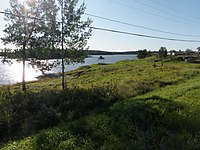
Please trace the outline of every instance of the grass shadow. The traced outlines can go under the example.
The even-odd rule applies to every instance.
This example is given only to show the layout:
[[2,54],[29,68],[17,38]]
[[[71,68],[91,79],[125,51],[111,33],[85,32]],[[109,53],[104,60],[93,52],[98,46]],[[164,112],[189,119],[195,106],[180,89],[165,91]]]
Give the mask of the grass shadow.
[[[70,130],[74,135],[78,135],[84,138],[90,137],[91,142],[92,140],[93,149],[125,149],[129,150],[136,149],[152,150],[159,149],[167,150],[180,149],[198,149],[199,147],[198,141],[200,140],[200,128],[196,125],[193,124],[193,122],[188,122],[188,119],[183,116],[180,112],[185,109],[184,105],[178,102],[160,97],[161,96],[153,96],[146,98],[137,98],[130,100],[119,102],[117,103],[106,111],[99,114],[94,114],[81,120],[74,122],[67,126],[64,126],[63,130]],[[193,129],[194,126],[199,128]]]

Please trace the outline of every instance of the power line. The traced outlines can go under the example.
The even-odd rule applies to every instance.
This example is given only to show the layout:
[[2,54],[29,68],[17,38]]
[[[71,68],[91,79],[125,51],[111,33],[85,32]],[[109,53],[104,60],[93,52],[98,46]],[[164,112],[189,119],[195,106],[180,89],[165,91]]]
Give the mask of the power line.
[[[200,37],[200,36],[196,35],[184,34],[177,33],[165,31],[155,29],[142,26],[132,24],[116,20],[103,17],[95,15],[89,14],[90,13],[86,13],[84,14],[90,16],[95,17],[100,19],[104,19],[105,20],[114,22],[122,24],[127,25],[134,27],[140,28],[153,31],[164,33],[175,35],[185,36],[190,37]],[[32,19],[42,20],[47,21],[51,21],[44,18],[32,17],[30,16],[18,15],[8,12],[0,11],[0,14],[5,14],[12,15],[18,17],[26,17]],[[60,23],[59,21],[58,23]]]
[[165,16],[163,16],[153,13],[152,12],[137,8],[123,3],[113,0],[108,0],[114,3],[128,8],[142,12],[147,14],[150,15],[158,17],[162,19],[171,20],[169,21],[177,22],[182,24],[182,23],[192,26],[198,27],[199,29],[200,26],[195,24],[188,23],[183,21],[179,21],[175,19],[170,18]]
[[180,39],[171,38],[163,37],[155,36],[140,34],[135,33],[127,32],[116,30],[103,28],[91,26],[92,27],[88,27],[96,30],[97,30],[109,32],[123,34],[129,35],[142,37],[155,39],[166,40],[170,41],[185,42],[192,42],[196,43],[196,42],[200,43],[200,41],[196,40]]
[[[172,13],[164,10],[162,9],[160,9],[151,5],[148,4],[137,0],[132,0],[140,4],[153,9],[156,10],[157,10],[163,13],[170,15],[174,17],[175,16],[179,18],[180,18],[184,19],[181,21],[185,21],[183,22],[187,21],[192,22],[190,21],[194,22],[195,21],[184,17],[179,16]],[[196,25],[200,25],[198,21],[198,24],[193,24]],[[195,22],[196,23],[197,23],[196,19]],[[189,22],[185,22],[187,23]]]
[[19,15],[8,12],[2,11],[0,11],[0,14],[10,15],[18,17],[25,17],[25,15]]
[[85,13],[85,15],[101,19],[117,23],[126,25],[138,28],[140,28],[144,29],[158,32],[163,33],[165,33],[173,35],[185,36],[190,37],[200,37],[199,35],[195,35],[185,34],[177,33],[165,31],[160,30],[146,27],[138,25],[131,24],[126,22],[123,22],[121,21],[108,18],[95,15],[89,13]]
[[[91,26],[93,27],[89,27],[89,28],[97,30],[105,31],[110,32],[124,34],[129,35],[142,37],[149,38],[164,40],[174,41],[185,42],[200,42],[200,41],[196,40],[190,40],[180,39],[170,38],[162,37],[147,35],[134,33],[121,31],[117,30],[102,28]],[[13,15],[19,17],[25,17],[22,15],[16,15],[11,13],[0,11],[0,14],[6,14]],[[25,16],[27,17],[32,19],[45,20],[42,18],[35,17]]]
[[42,18],[36,17],[24,15],[20,15],[14,14],[10,12],[0,11],[0,14],[2,14],[14,16],[21,18],[24,17],[31,19],[33,19],[45,21],[52,21],[44,18]]
[[200,18],[192,15],[184,12],[185,11],[181,11],[173,8],[167,5],[166,5],[154,0],[149,0],[165,8],[167,8],[173,11],[183,15],[191,17],[198,20],[198,22]]

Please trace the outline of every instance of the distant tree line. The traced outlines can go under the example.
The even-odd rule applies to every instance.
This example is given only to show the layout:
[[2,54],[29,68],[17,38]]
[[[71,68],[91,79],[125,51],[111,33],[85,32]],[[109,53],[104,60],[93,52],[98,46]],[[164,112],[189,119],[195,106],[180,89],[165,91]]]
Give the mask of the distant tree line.
[[[182,57],[180,56],[188,57],[192,55],[194,55],[198,56],[199,54],[199,52],[196,52],[191,49],[186,49],[185,51],[177,50],[179,51],[173,50],[168,51],[166,47],[159,47],[161,48],[157,51],[147,51],[146,49],[140,50],[138,50],[137,55],[138,59],[143,59],[147,57],[154,56],[158,57],[156,58],[164,59],[168,57],[168,56],[172,58],[173,56],[176,57],[174,56],[178,56]],[[196,49],[200,50],[200,46],[199,48]]]
[[88,50],[87,53],[89,55],[109,55],[122,54],[135,54],[136,56],[137,52],[138,51],[132,51],[118,52],[112,52],[97,50]]
[[[38,49],[27,49],[27,58],[35,58],[40,60],[47,59],[57,59],[62,57],[61,52],[60,54],[61,50],[60,48],[52,50],[53,49],[36,48]],[[83,54],[84,56],[93,55],[116,55],[120,54],[127,55],[137,55],[138,52],[137,51],[133,51],[117,52],[112,52],[96,50],[85,50]],[[10,50],[12,49],[2,49],[0,52],[0,56],[6,56],[10,58],[19,58],[20,56],[20,49]],[[64,52],[66,53],[64,54],[66,57],[69,56],[70,50]]]

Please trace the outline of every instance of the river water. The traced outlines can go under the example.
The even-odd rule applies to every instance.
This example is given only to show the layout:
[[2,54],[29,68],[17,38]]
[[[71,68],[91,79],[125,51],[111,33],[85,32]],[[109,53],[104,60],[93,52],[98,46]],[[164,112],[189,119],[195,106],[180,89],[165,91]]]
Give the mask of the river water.
[[[8,63],[2,63],[2,59],[0,57],[0,85],[5,85],[12,84],[16,83],[21,82],[22,78],[22,62],[18,62],[15,60],[11,60],[12,64]],[[136,55],[101,55],[105,58],[104,63],[111,64],[109,63],[114,63],[123,60],[131,60],[136,59]],[[92,55],[92,56],[85,59],[85,63],[81,64],[67,65],[65,67],[65,71],[68,71],[76,69],[80,67],[80,66],[84,66],[94,64],[98,64],[98,61],[99,55]],[[43,74],[39,70],[37,69],[33,69],[29,64],[28,66],[28,62],[26,62],[26,76],[25,80],[28,81],[33,81],[37,80],[36,76],[37,77]],[[50,72],[47,73],[56,73],[61,72],[61,67],[57,66],[58,67],[54,67]],[[52,59],[51,61],[53,61]]]

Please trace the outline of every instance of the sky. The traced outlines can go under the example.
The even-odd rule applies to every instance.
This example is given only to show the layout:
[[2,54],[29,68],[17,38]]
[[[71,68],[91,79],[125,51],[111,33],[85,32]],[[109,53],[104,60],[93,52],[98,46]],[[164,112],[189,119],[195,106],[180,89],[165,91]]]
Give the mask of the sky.
[[[96,27],[109,29],[151,36],[157,36],[167,38],[179,39],[186,40],[195,40],[200,41],[200,10],[199,11],[200,1],[198,0],[85,0],[86,5],[86,13],[122,22],[129,24],[129,25],[122,24],[90,16],[84,15],[83,18],[88,17],[93,21],[92,26]],[[196,48],[200,46],[200,42],[182,42],[154,39],[135,36],[122,34],[103,31],[93,29],[92,36],[88,42],[88,46],[89,46],[91,50],[121,51],[125,51],[145,49],[155,51],[153,50],[158,50],[161,46],[165,46],[169,50],[184,50],[189,49],[196,50]],[[0,37],[4,36],[2,30],[3,30],[6,22],[3,19],[3,15],[0,15]],[[3,11],[7,8],[9,8],[9,0],[3,0],[0,6],[0,10]],[[177,33],[175,34],[170,34],[149,30],[136,27],[134,26],[141,26],[145,28],[149,28],[163,31],[168,32]],[[5,47],[1,42],[0,47],[3,48]],[[181,34],[189,35],[191,36],[176,35]],[[199,37],[194,37],[194,35],[199,36]],[[80,2],[84,1],[84,0],[80,0]]]

